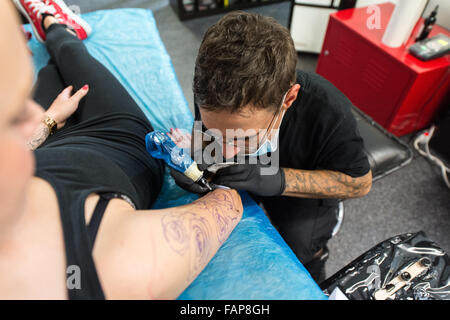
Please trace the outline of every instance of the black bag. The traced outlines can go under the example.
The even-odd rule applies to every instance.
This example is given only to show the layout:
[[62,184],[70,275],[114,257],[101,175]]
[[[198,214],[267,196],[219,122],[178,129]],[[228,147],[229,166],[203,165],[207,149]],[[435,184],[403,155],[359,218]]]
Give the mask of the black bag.
[[344,295],[349,300],[450,300],[450,260],[448,255],[432,241],[428,239],[424,232],[400,235],[389,239],[382,242],[356,259],[337,273],[321,283],[321,287],[327,295],[334,295],[338,292]]

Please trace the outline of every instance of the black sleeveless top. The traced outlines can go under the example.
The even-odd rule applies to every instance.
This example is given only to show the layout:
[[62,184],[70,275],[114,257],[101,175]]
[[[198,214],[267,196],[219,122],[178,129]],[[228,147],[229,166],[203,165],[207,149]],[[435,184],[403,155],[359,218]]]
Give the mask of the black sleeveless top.
[[[79,267],[81,278],[81,288],[68,289],[69,299],[104,299],[105,297],[99,281],[92,255],[92,250],[96,229],[93,237],[86,225],[84,208],[86,199],[92,193],[101,194],[108,194],[108,198],[125,196],[137,209],[149,209],[159,193],[162,183],[164,168],[162,162],[149,156],[145,148],[145,133],[153,129],[148,125],[138,130],[139,126],[134,118],[129,120],[134,122],[134,131],[143,131],[133,133],[125,132],[118,138],[117,126],[114,130],[116,139],[111,139],[111,132],[103,132],[97,137],[95,133],[95,128],[90,127],[91,133],[85,132],[81,135],[65,130],[52,136],[39,148],[35,151],[36,165],[35,175],[49,182],[55,191],[58,201],[65,244],[67,267],[74,266]],[[128,120],[122,117],[108,120],[123,122]],[[95,217],[100,201],[90,221],[99,219]],[[107,207],[103,201],[103,210]]]

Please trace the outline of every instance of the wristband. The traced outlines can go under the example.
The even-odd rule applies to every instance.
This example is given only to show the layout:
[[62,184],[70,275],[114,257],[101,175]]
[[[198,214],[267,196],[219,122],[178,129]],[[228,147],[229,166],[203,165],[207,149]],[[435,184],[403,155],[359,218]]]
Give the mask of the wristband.
[[46,116],[46,117],[43,121],[44,124],[49,128],[50,132],[50,134],[53,134],[56,130],[57,125],[56,121],[52,118],[48,116]]

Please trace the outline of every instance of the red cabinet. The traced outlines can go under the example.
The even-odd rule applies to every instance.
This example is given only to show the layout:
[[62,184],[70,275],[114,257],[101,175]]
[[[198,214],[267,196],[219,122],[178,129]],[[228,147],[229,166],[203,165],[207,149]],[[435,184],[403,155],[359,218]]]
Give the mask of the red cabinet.
[[[370,116],[389,131],[398,136],[404,135],[427,127],[442,104],[445,96],[450,87],[450,79],[449,72],[450,60],[448,56],[424,62],[414,57],[408,53],[409,46],[415,42],[413,35],[406,45],[398,48],[390,48],[380,42],[394,8],[392,3],[379,5],[381,21],[381,29],[368,29],[367,21],[371,14],[367,12],[366,8],[350,9],[331,14],[325,39],[319,59],[316,72],[330,81],[351,100],[353,104]],[[449,31],[435,24],[430,37],[440,33],[450,35]],[[413,32],[414,36],[419,31],[420,23]]]

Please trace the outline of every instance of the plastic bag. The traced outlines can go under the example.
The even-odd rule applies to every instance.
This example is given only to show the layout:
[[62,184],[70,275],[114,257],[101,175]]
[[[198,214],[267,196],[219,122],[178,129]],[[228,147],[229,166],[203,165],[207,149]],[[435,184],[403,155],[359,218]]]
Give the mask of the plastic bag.
[[424,232],[417,232],[400,235],[389,239],[382,242],[356,259],[348,265],[322,283],[321,287],[326,295],[330,295],[335,291],[341,291],[349,300],[450,300],[450,260],[448,255],[432,241],[428,239]]

